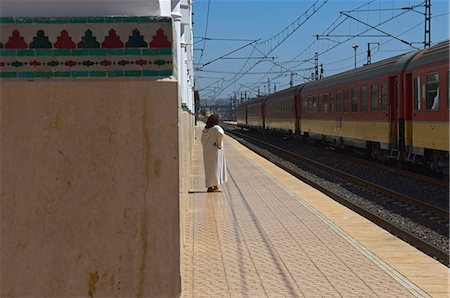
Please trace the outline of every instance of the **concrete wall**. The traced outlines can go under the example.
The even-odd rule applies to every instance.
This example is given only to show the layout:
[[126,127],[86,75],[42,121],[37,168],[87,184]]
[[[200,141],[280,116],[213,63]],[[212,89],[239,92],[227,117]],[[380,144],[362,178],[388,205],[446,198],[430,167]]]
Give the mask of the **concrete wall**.
[[[186,203],[189,198],[189,192],[191,189],[191,174],[193,147],[194,137],[194,115],[186,111],[182,111],[180,114],[179,138],[180,150],[179,157],[180,155],[180,193],[179,197],[180,197],[180,237],[181,251],[183,248],[185,237],[184,216]],[[189,270],[189,268],[185,268],[185,270]]]
[[74,80],[2,81],[0,94],[1,216],[1,296],[90,297],[172,297],[180,294],[179,243],[179,136],[178,125],[180,109],[176,81],[166,79],[157,81],[147,80]]
[[191,164],[193,144],[195,135],[194,136],[195,119],[193,114],[183,110],[180,114],[180,173],[180,192],[184,193],[188,193],[191,187],[190,182],[191,179],[190,174],[192,164]]

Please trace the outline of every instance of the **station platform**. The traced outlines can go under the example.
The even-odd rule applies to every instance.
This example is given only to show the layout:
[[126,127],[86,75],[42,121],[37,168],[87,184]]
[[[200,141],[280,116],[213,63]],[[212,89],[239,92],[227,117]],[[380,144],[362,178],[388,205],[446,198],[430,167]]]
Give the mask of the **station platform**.
[[182,297],[319,297],[449,297],[449,269],[443,265],[348,209],[259,156],[229,137],[225,137],[225,150],[229,179],[223,187],[224,193],[207,193],[205,188],[202,152],[200,137],[202,126],[197,126],[196,131],[190,194],[182,203],[183,221],[181,270],[182,276]]

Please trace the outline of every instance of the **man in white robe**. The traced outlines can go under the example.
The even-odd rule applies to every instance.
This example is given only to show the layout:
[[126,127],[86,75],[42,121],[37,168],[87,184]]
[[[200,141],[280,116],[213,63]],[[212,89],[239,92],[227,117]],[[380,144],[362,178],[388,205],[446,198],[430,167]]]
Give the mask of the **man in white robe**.
[[208,119],[205,127],[202,133],[201,141],[203,148],[203,154],[205,173],[205,184],[208,192],[222,192],[218,185],[223,185],[227,180],[227,173],[223,142],[224,131],[218,124],[219,119],[218,114],[212,114]]

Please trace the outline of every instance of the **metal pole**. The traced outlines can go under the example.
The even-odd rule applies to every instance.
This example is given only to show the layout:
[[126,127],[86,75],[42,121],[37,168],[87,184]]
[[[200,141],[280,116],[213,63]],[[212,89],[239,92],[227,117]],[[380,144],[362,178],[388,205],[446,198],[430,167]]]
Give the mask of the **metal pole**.
[[431,0],[426,0],[425,3],[425,22],[424,41],[424,48],[427,48],[431,46],[431,4]]
[[359,45],[353,44],[352,47],[354,50],[354,68],[356,68],[356,54],[358,46]]
[[318,63],[318,54],[319,53],[315,52],[315,75],[314,79],[317,80],[319,77],[319,72],[318,68],[319,64]]

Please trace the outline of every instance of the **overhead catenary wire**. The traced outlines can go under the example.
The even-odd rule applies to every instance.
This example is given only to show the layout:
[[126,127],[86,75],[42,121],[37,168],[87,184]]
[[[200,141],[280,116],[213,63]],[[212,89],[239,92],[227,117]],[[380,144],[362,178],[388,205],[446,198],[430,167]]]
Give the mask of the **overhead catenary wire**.
[[360,20],[359,20],[348,14],[343,12],[340,13],[342,13],[350,18],[351,18],[357,21],[370,27],[370,28],[383,33],[393,38],[414,48],[418,49],[417,47],[413,46],[411,42],[408,42],[383,30],[376,28],[376,27],[369,24]]
[[228,41],[226,42],[233,41],[239,42],[246,41],[253,41],[253,39],[244,39],[226,38],[216,38],[198,37],[193,37],[195,38],[199,38],[201,39],[193,43],[195,44],[199,43],[203,41]]
[[[246,75],[263,75],[258,80],[259,83],[264,82],[270,77],[270,81],[276,81],[277,87],[287,85],[283,83],[278,79],[289,74],[288,69],[294,71],[298,77],[308,77],[308,75],[302,75],[301,72],[308,72],[309,68],[304,67],[304,63],[310,63],[311,56],[315,49],[320,57],[327,56],[337,47],[341,46],[354,39],[366,37],[365,33],[376,29],[369,27],[372,26],[391,34],[386,36],[389,40],[380,44],[384,45],[393,41],[401,42],[396,37],[407,42],[401,44],[407,44],[410,49],[414,48],[415,41],[407,41],[408,37],[404,37],[400,34],[388,30],[384,30],[384,24],[399,18],[410,11],[419,12],[411,9],[402,9],[393,5],[393,9],[383,8],[380,1],[379,9],[365,9],[367,5],[376,1],[372,0],[367,3],[359,6],[364,8],[359,10],[359,13],[364,12],[380,12],[380,17],[377,24],[372,24],[370,20],[377,19],[373,17],[364,20],[365,29],[358,28],[355,34],[348,37],[342,36],[336,36],[336,42],[331,41],[315,40],[305,48],[301,49],[299,54],[290,60],[278,61],[269,61],[270,65],[267,71],[252,71],[259,65],[258,70],[267,65],[262,62],[268,61],[266,51],[271,48],[281,41],[283,36],[281,35],[265,48],[256,48],[263,51],[265,55],[257,56],[259,52],[252,47],[252,52],[246,57],[240,57],[244,62],[238,71],[219,72],[213,69],[207,70],[203,69],[199,72],[210,73],[218,73],[233,76],[228,79],[226,78],[218,84],[210,94],[220,95],[231,86],[242,79]],[[344,15],[340,15],[323,33],[330,36],[339,35],[338,29],[342,31],[342,26],[346,21],[355,22],[358,21]],[[337,64],[341,62],[350,61],[352,56],[329,61],[325,65]],[[373,55],[377,53],[391,51],[382,46],[379,50],[373,52]],[[410,31],[420,26],[422,22],[405,31]],[[247,88],[245,85],[233,90],[243,90]],[[407,7],[418,7],[422,4],[414,4]],[[360,51],[357,56],[360,57],[366,53]],[[377,36],[370,36],[376,38],[381,38],[382,34]],[[384,13],[390,10],[394,13],[391,14]],[[334,71],[340,67],[327,70]],[[408,49],[401,50],[398,52],[407,51]],[[353,32],[357,29],[354,25]],[[255,83],[249,83],[248,87]],[[437,14],[432,17],[437,18]],[[226,59],[231,59],[234,57],[229,57]],[[356,11],[356,8],[350,11]],[[444,13],[443,15],[448,15],[448,13]],[[253,89],[257,88],[256,84]],[[355,13],[355,16],[360,16]]]
[[207,34],[208,30],[209,20],[210,8],[210,4],[211,0],[208,0],[207,11],[206,21],[205,25],[204,40],[203,46],[201,50],[201,55],[199,59],[199,63],[200,63],[203,57],[205,50]]
[[[360,33],[352,36],[346,40],[342,42],[339,42],[335,45],[330,48],[330,49],[320,52],[320,56],[321,55],[342,44],[356,37],[358,37],[364,33],[369,31],[373,29],[374,28],[370,28]],[[380,23],[374,26],[376,27],[380,26],[398,17],[399,17],[408,12],[408,10],[407,10],[403,12],[394,16],[394,15],[390,18],[381,22]],[[257,84],[264,81],[264,77],[267,77],[267,73],[266,75],[255,83],[256,84]],[[271,78],[271,80],[274,80],[282,76],[284,74],[279,75]],[[328,27],[328,29],[340,19],[338,17],[333,23],[333,24]],[[366,4],[360,6],[359,8],[369,4],[369,3],[374,2],[372,1],[374,0],[370,1]],[[312,42],[307,48],[307,49],[311,47],[315,42]],[[294,59],[297,59],[302,53],[298,54],[300,55],[296,55]],[[407,43],[410,47],[415,48],[412,44]],[[389,37],[395,38],[396,37],[388,34],[388,38]],[[301,65],[302,64],[297,64],[293,67],[297,67]],[[333,31],[338,27],[339,26],[334,26]],[[358,8],[354,9],[350,11],[356,11]],[[346,60],[351,59],[351,57],[349,58],[343,59]],[[272,67],[268,70],[270,71],[274,68]],[[421,4],[413,6],[416,7],[420,5]],[[342,25],[343,22],[338,23]],[[415,26],[416,27],[419,25]],[[303,59],[306,60],[308,59]]]
[[[267,50],[267,52],[261,51],[265,56],[269,55],[270,53],[278,47],[288,38],[296,31],[308,20],[321,8],[329,1],[327,0],[316,0],[310,8],[293,22],[284,29],[279,33],[264,41],[260,43],[256,43],[257,47],[261,47],[265,44],[268,44],[276,40],[276,44]],[[219,94],[223,92],[227,88],[228,88],[234,84],[248,72],[250,71],[263,61],[262,60],[258,60],[245,71],[243,70],[248,61],[247,59],[240,71],[243,71],[241,74],[231,79],[229,83]],[[306,12],[312,10],[310,15]],[[281,40],[277,40],[282,36],[284,37]],[[318,4],[318,7],[316,8],[315,4]],[[302,17],[305,17],[305,20],[302,20]],[[292,26],[292,28],[289,27]]]
[[[338,46],[351,40],[373,29],[369,28],[359,33],[352,36],[351,36],[343,41],[338,42],[334,45],[327,49],[321,52],[319,52],[319,56],[330,51]],[[374,27],[377,27],[382,25],[390,21],[407,13],[407,10],[403,12],[398,14],[375,25]],[[313,41],[308,47],[299,54],[295,56],[292,60],[297,59],[309,48],[313,46],[312,45],[316,42]],[[325,35],[325,32],[322,34]],[[298,65],[294,66],[297,67]]]
[[225,57],[234,53],[244,48],[249,46],[254,43],[258,41],[256,40],[253,41],[238,48],[221,56],[201,65],[201,67],[207,66],[208,65],[221,59],[225,58]]
[[[365,6],[375,1],[376,0],[370,0],[368,3],[361,5],[350,11],[355,11],[360,8]],[[330,28],[331,27],[336,24],[340,17],[339,17],[330,25],[328,27],[325,31],[329,30]],[[256,84],[260,83],[265,80],[265,79],[267,76],[267,74],[266,74],[259,80],[254,84]],[[342,24],[346,19],[345,17],[341,22],[332,29],[333,30]],[[274,65],[272,65],[273,66],[269,69],[269,73],[273,69]],[[260,53],[262,53],[261,51],[257,49]],[[279,76],[275,78],[279,78],[281,76]],[[296,56],[297,58],[299,57],[297,56]],[[293,58],[292,60],[294,60]],[[311,60],[310,58],[309,60]]]

